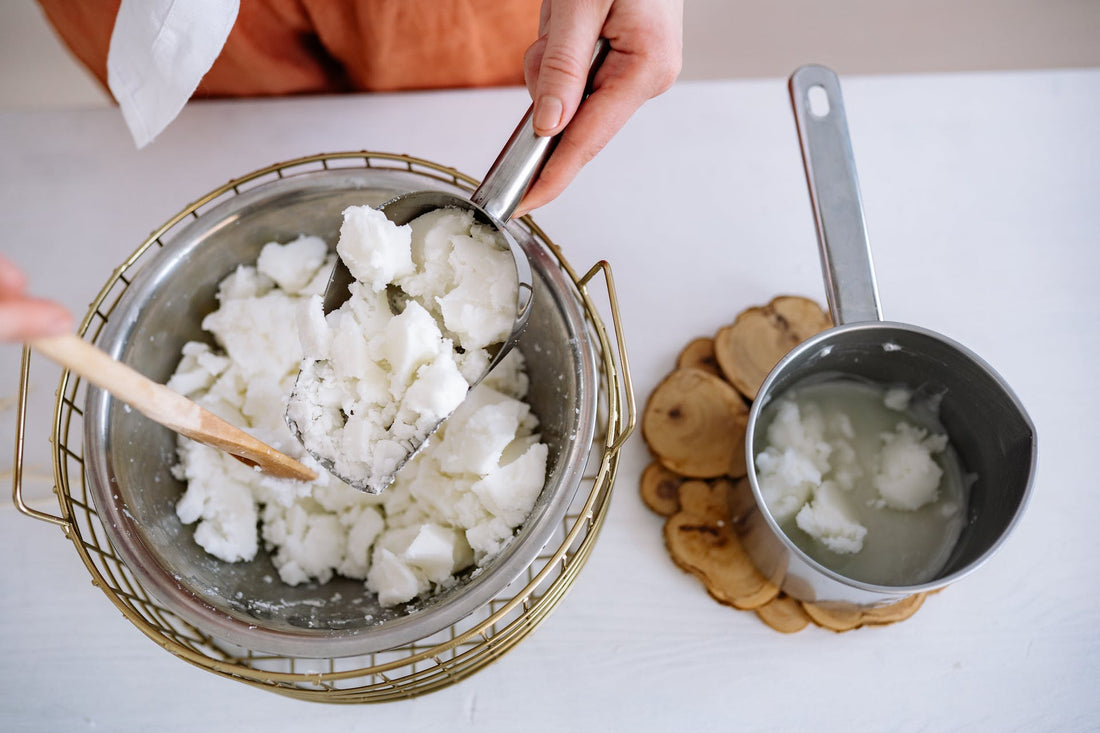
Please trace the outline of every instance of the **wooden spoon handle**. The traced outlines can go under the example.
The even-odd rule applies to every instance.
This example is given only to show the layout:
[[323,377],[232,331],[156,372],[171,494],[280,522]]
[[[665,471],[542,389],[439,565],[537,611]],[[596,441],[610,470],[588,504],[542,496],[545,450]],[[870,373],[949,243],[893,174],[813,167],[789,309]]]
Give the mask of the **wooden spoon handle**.
[[167,387],[151,380],[72,333],[60,336],[33,340],[30,344],[32,348],[134,408],[152,420],[194,440],[225,451],[273,476],[303,480],[317,479],[316,472],[255,438]]

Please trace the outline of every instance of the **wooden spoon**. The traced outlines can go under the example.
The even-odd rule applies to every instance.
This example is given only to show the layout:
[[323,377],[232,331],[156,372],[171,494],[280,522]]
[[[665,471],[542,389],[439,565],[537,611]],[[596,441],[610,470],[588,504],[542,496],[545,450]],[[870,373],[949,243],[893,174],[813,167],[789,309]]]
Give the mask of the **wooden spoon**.
[[315,480],[318,473],[260,441],[174,391],[145,377],[130,367],[116,360],[103,351],[73,334],[61,336],[37,339],[29,342],[32,348],[126,403],[152,420],[194,440],[227,452],[243,462],[275,477],[302,480]]

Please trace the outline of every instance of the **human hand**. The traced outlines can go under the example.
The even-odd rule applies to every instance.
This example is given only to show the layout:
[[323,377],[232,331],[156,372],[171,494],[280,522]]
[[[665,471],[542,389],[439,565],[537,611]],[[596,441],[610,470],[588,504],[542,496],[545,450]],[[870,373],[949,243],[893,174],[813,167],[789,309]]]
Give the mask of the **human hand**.
[[51,301],[31,297],[25,294],[26,281],[24,276],[15,265],[0,255],[0,341],[20,342],[40,337],[59,335],[70,330],[72,326],[72,317],[61,305]]
[[[534,103],[534,126],[536,134],[549,136],[565,130],[549,160],[517,209],[517,217],[553,200],[609,141],[643,103],[669,89],[680,72],[682,57],[683,0],[544,0],[540,12],[540,37],[528,50],[525,57],[525,78]],[[611,50],[595,75],[592,93],[580,107],[594,45],[601,35],[608,40]]]

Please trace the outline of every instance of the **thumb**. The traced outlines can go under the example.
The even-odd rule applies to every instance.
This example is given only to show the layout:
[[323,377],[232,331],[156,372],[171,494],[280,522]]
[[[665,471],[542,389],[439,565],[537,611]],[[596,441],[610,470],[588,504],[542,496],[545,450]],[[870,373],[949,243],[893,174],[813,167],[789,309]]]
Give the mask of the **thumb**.
[[548,20],[545,41],[541,46],[541,57],[533,87],[534,112],[533,121],[535,133],[544,136],[555,135],[563,129],[576,112],[580,104],[587,78],[593,49],[600,35],[606,15],[606,9],[600,7],[602,3],[558,3],[553,6]]

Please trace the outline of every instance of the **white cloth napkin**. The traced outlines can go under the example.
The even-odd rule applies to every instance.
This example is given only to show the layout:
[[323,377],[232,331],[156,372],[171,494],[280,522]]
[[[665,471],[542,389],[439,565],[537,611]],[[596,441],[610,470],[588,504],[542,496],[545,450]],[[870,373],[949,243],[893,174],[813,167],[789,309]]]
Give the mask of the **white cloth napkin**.
[[107,61],[108,85],[119,106],[136,144],[139,149],[151,142],[180,112],[220,53],[235,22],[239,8],[239,0],[122,0],[113,30]]

